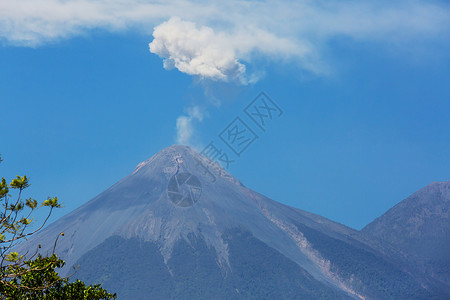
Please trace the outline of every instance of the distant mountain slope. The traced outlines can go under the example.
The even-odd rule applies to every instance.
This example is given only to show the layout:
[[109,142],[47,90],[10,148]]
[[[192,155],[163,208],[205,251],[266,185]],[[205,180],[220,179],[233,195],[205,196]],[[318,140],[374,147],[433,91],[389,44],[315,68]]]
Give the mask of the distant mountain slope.
[[29,240],[20,250],[34,249],[38,242],[43,245],[42,252],[50,251],[59,232],[64,231],[66,236],[58,241],[57,252],[68,264],[60,273],[69,275],[71,266],[79,266],[77,277],[91,283],[103,283],[109,290],[118,291],[119,299],[403,299],[438,299],[437,295],[427,289],[421,280],[410,275],[397,260],[395,249],[367,235],[322,217],[278,203],[244,186],[235,178],[188,147],[172,145],[136,167],[135,171],[84,205],[55,222]]
[[446,285],[450,288],[450,181],[433,183],[418,191],[389,210],[384,214],[363,228],[362,232],[376,237],[379,239],[389,243],[398,249],[402,251],[410,262],[417,265],[425,272]]

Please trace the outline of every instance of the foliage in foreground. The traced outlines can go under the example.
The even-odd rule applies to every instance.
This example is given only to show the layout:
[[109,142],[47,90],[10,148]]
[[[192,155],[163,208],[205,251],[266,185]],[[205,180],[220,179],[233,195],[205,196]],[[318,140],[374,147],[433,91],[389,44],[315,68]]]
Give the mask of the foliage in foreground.
[[77,280],[70,283],[68,278],[60,278],[55,269],[60,268],[64,265],[64,261],[60,259],[54,254],[47,257],[38,256],[33,260],[24,262],[24,266],[19,266],[12,264],[5,268],[6,272],[2,276],[12,276],[13,280],[1,282],[0,288],[0,294],[3,299],[62,299],[115,299],[115,295],[110,294],[98,285],[91,285],[87,286],[84,282]]
[[[19,175],[8,184],[4,177],[0,182],[0,203],[2,207],[0,211],[0,299],[84,299],[94,300],[99,299],[115,299],[117,294],[110,294],[98,285],[87,285],[83,282],[78,280],[70,282],[68,277],[61,278],[55,270],[64,266],[64,262],[54,252],[59,235],[56,239],[52,254],[48,256],[38,255],[38,248],[31,256],[27,257],[27,252],[23,255],[11,251],[19,242],[36,233],[44,226],[54,209],[61,206],[57,197],[49,198],[39,205],[50,209],[44,222],[34,230],[27,230],[32,222],[31,214],[38,206],[38,201],[31,198],[22,200],[22,192],[30,186],[28,177]],[[9,190],[16,190],[18,195],[13,198]]]

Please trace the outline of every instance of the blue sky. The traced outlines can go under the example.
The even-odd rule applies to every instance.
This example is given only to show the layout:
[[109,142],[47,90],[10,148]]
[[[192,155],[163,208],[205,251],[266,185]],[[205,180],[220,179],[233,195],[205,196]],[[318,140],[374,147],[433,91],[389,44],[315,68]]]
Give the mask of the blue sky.
[[1,175],[8,178],[25,173],[33,180],[30,195],[40,200],[56,194],[66,205],[54,214],[53,220],[73,210],[133,171],[136,165],[166,147],[181,142],[200,149],[212,140],[219,141],[217,136],[235,116],[246,117],[242,109],[264,90],[284,111],[282,116],[272,122],[265,133],[255,129],[259,137],[228,170],[247,186],[280,202],[316,213],[358,229],[415,191],[432,182],[450,180],[450,9],[445,2],[380,2],[376,4],[348,1],[309,2],[233,1],[223,14],[225,3],[213,2],[168,1],[158,6],[150,1],[77,1],[39,0],[21,8],[12,1],[1,1],[0,24],[0,116],[3,126],[0,150],[5,161],[0,165]]

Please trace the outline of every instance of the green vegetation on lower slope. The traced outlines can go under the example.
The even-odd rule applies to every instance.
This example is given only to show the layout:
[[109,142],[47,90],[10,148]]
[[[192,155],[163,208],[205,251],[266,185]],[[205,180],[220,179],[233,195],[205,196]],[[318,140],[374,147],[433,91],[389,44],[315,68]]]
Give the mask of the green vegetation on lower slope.
[[118,294],[118,299],[348,299],[348,297],[317,281],[292,261],[254,237],[248,232],[242,229],[236,229],[228,232],[223,236],[229,247],[229,263],[231,268],[219,268],[215,250],[207,246],[203,240],[192,235],[187,240],[179,240],[174,247],[169,261],[165,264],[156,244],[135,239],[126,239],[116,236],[109,238],[97,247],[87,253],[77,262],[80,266],[77,276],[90,283],[102,283],[105,288],[113,288]]
[[358,246],[330,237],[316,230],[310,228],[302,224],[297,223],[296,226],[304,235],[314,248],[320,252],[323,257],[331,262],[331,271],[337,274],[342,278],[348,280],[353,277],[352,287],[362,294],[377,299],[433,299],[433,297],[410,275],[402,271],[396,266],[380,256],[378,256]]
[[118,295],[118,299],[147,299],[145,295],[152,295],[152,299],[165,299],[167,292],[173,289],[171,276],[156,245],[148,242],[142,242],[137,239],[132,239],[126,240],[118,236],[112,236],[81,258],[76,265],[80,265],[77,275],[78,278],[82,278],[88,282],[104,283],[104,286],[113,287]]
[[257,239],[250,232],[240,229],[236,229],[228,232],[225,236],[225,240],[228,242],[229,249],[230,261],[232,272],[231,281],[239,291],[239,294],[245,299],[347,299],[347,297],[311,277],[308,273],[292,261],[272,248]]

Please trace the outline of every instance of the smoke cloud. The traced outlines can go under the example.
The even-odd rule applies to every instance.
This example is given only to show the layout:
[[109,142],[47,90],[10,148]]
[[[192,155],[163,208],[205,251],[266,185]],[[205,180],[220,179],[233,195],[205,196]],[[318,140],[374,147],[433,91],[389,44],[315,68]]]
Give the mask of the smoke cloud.
[[[341,39],[370,46],[377,51],[383,51],[406,53],[414,53],[415,48],[419,49],[420,61],[425,61],[436,54],[448,54],[450,22],[450,6],[445,1],[407,0],[390,1],[386,0],[374,1],[336,0],[321,1],[299,0],[231,0],[225,1],[185,0],[27,0],[0,0],[0,42],[9,45],[36,47],[48,43],[100,30],[115,32],[137,31],[147,34],[153,33],[154,38],[149,45],[150,51],[162,58],[164,69],[175,69],[198,78],[204,84],[230,83],[244,85],[255,82],[264,74],[264,70],[249,74],[258,61],[294,65],[299,71],[322,75],[328,73],[334,63],[330,59],[328,46]],[[177,119],[177,141],[183,144],[191,143],[195,123],[203,121],[203,113],[197,106],[186,109],[186,114]],[[420,51],[428,47],[434,51]],[[401,55],[407,59],[409,55]]]
[[199,106],[187,107],[186,111],[187,115],[184,115],[177,118],[176,123],[177,135],[176,139],[178,144],[187,145],[193,145],[191,140],[194,134],[194,122],[202,122],[204,117],[204,113],[202,111]]
[[233,46],[227,41],[230,40],[221,33],[216,33],[212,28],[205,26],[198,27],[195,23],[184,21],[177,17],[172,18],[156,27],[153,33],[154,39],[149,45],[150,52],[158,55],[164,59],[164,68],[169,70],[173,68],[190,75],[196,75],[203,79],[210,79],[216,81],[237,81],[244,84],[248,81],[244,78],[245,70],[245,66],[238,61]]

